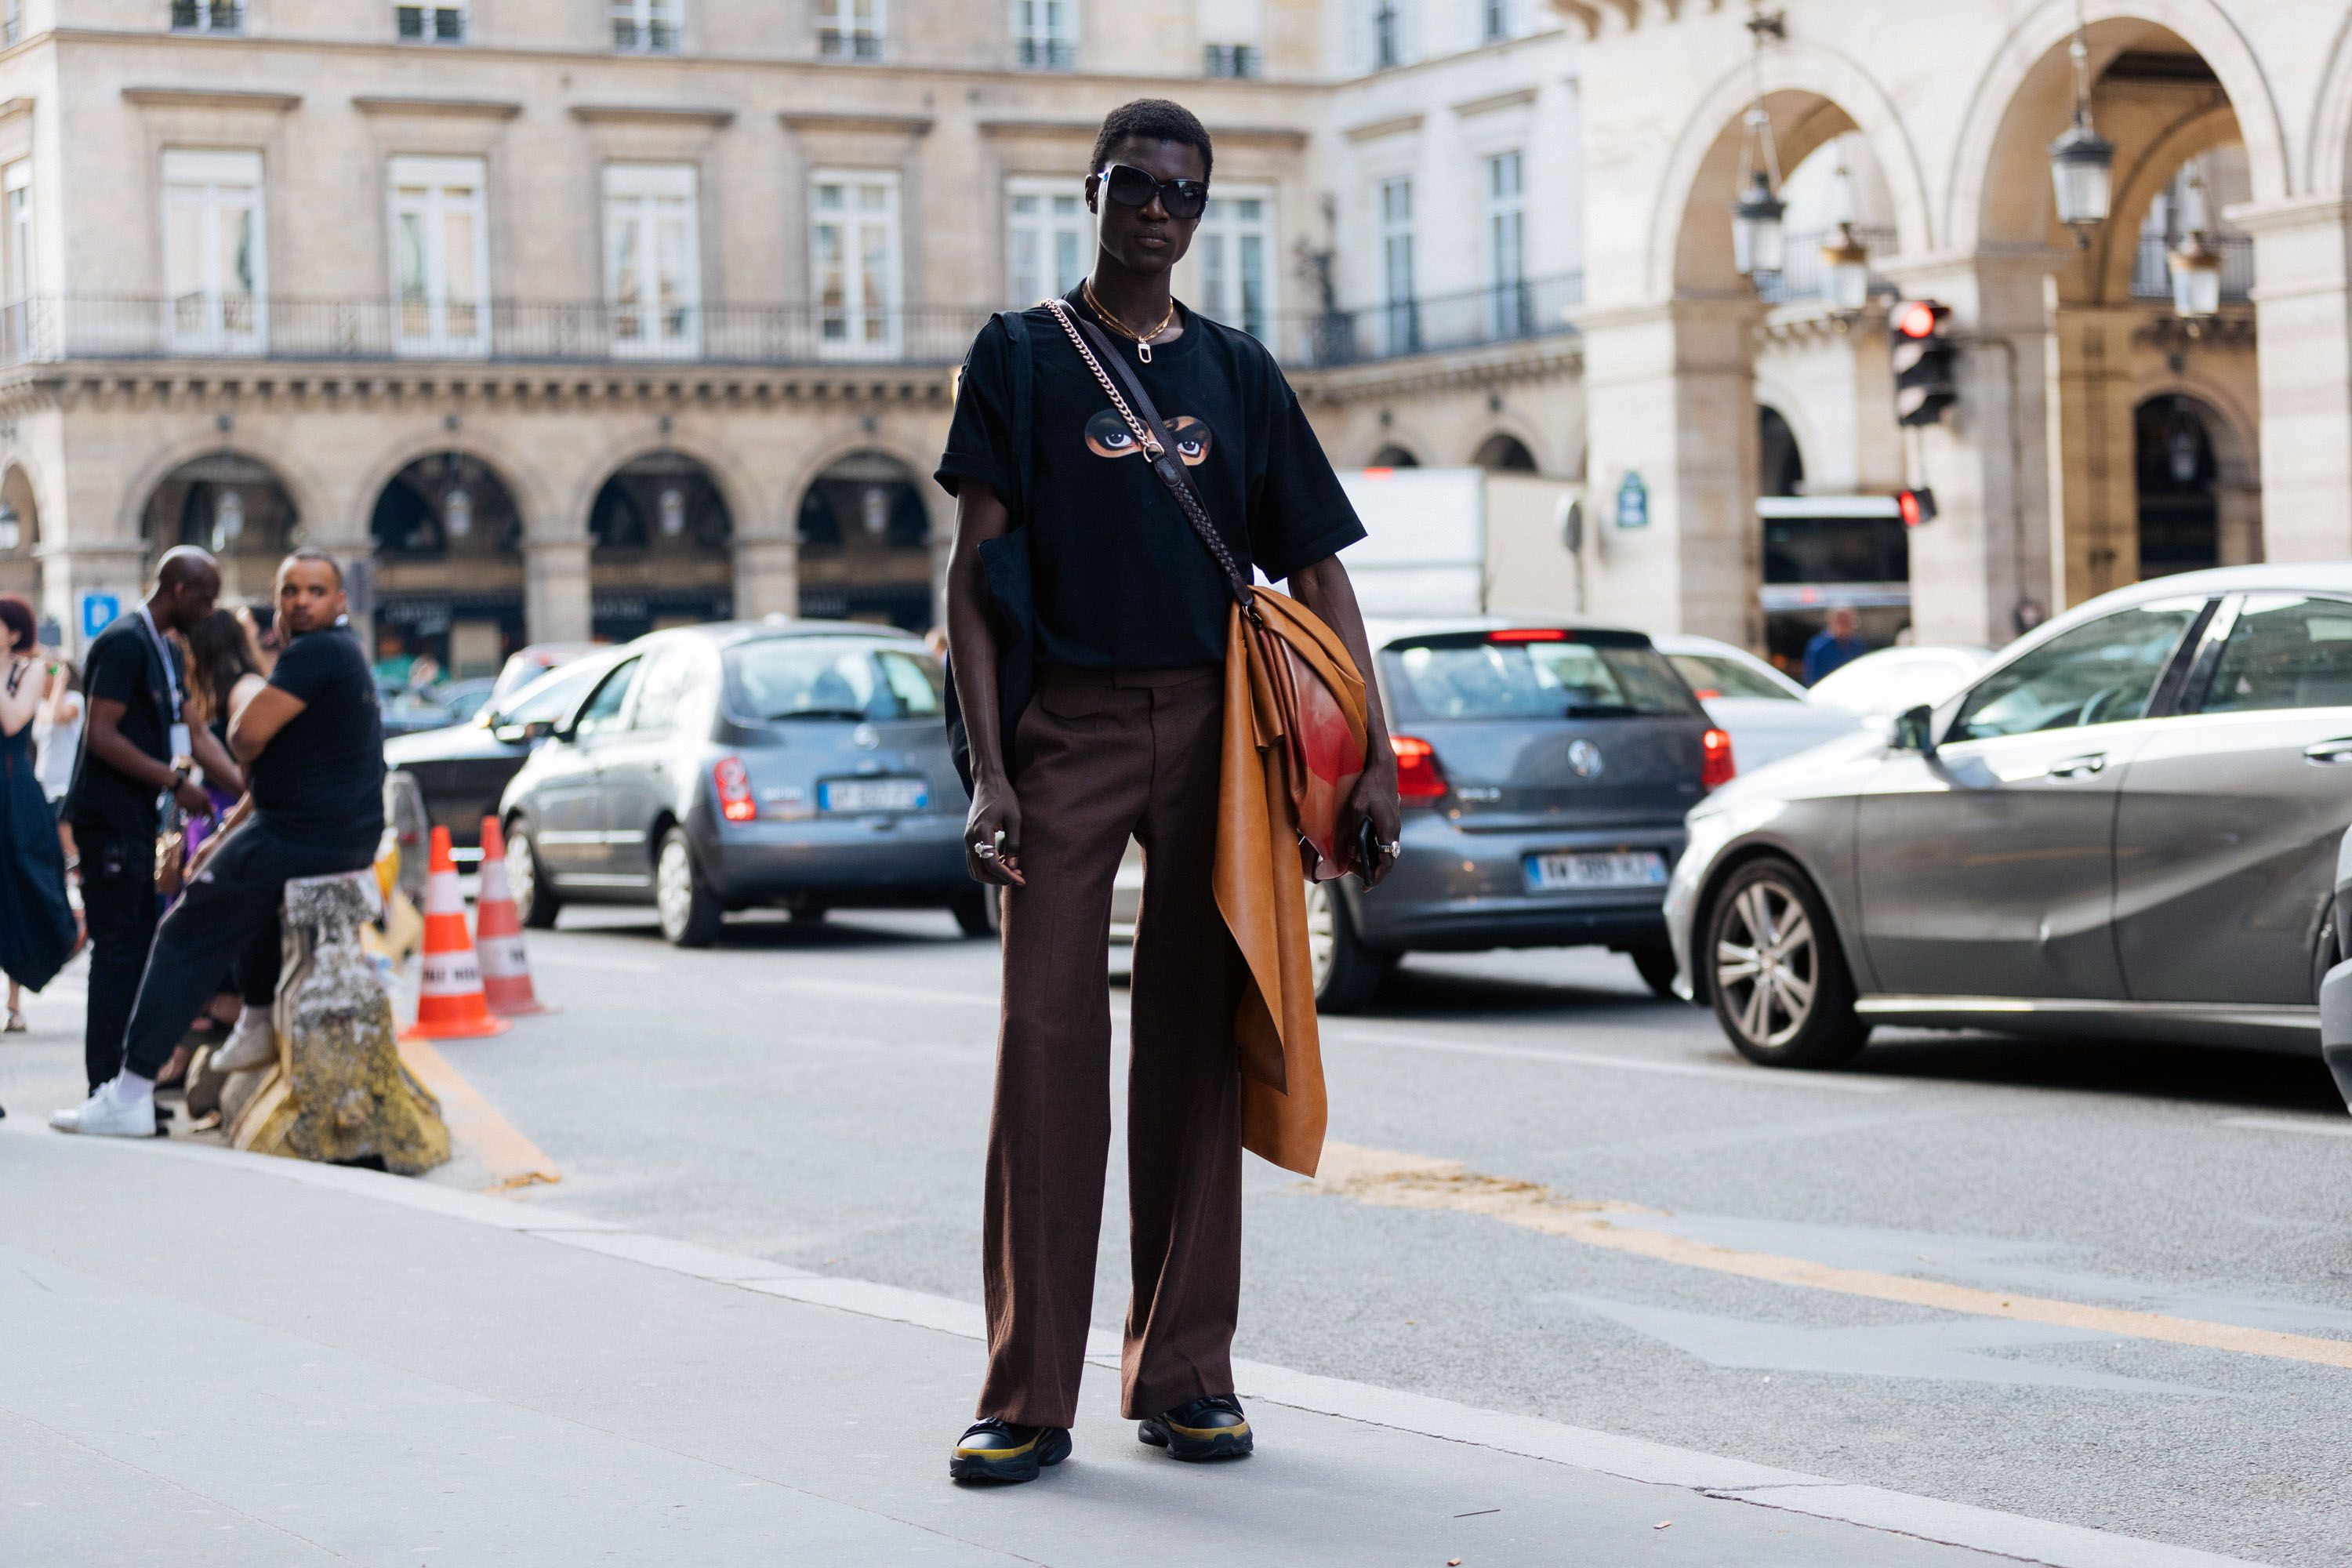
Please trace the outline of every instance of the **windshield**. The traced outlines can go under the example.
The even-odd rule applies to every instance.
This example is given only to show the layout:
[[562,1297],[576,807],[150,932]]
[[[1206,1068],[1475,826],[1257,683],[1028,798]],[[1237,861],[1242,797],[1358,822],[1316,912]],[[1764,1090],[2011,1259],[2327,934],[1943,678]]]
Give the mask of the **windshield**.
[[1435,638],[1387,650],[1402,709],[1412,718],[1442,720],[1585,719],[1664,715],[1695,716],[1698,711],[1688,690],[1664,658],[1643,640],[1581,633],[1552,639],[1493,641],[1479,634]]
[[1718,697],[1799,701],[1802,699],[1762,672],[1738,660],[1722,656],[1678,653],[1667,655],[1669,661],[1702,700]]
[[601,660],[583,665],[578,663],[543,675],[506,700],[505,706],[489,710],[482,721],[495,727],[558,721],[585,693],[589,685],[610,666]]
[[936,718],[941,714],[944,679],[938,662],[919,649],[853,637],[767,637],[729,649],[725,658],[730,709],[746,718],[764,721],[819,720],[875,721]]
[[1888,653],[1868,656],[1827,675],[1811,688],[1812,700],[1862,714],[1894,714],[1916,705],[1939,703],[1959,687],[1983,662],[1960,653]]

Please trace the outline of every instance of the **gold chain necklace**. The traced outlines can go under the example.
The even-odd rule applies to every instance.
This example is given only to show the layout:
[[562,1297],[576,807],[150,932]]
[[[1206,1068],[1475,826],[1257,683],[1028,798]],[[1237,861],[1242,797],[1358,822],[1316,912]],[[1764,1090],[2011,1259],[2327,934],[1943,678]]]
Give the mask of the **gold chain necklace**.
[[1090,279],[1081,279],[1082,298],[1092,311],[1115,331],[1137,343],[1139,360],[1147,364],[1152,363],[1150,340],[1163,333],[1176,321],[1178,307],[1172,297],[1169,311],[1158,324],[1148,331],[1139,333],[1129,327],[1101,303],[1092,289]]

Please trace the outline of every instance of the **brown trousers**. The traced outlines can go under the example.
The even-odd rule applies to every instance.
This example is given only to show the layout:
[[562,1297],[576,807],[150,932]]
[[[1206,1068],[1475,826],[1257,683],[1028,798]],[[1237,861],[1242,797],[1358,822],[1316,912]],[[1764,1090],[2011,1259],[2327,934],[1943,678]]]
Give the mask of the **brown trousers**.
[[1027,885],[1010,890],[1004,909],[1002,1026],[986,1177],[983,1263],[990,1362],[977,1412],[1027,1425],[1069,1426],[1074,1418],[1088,1329],[1110,1132],[1108,930],[1114,879],[1131,834],[1145,850],[1143,908],[1133,955],[1128,1143],[1132,1289],[1123,1342],[1122,1410],[1129,1418],[1159,1414],[1198,1396],[1233,1393],[1230,1353],[1239,1295],[1241,1202],[1238,1064],[1233,1029],[1244,972],[1212,892],[1223,709],[1222,671],[1210,668],[1117,673],[1047,669],[1017,727],[1010,772],[1023,815],[1018,858]]

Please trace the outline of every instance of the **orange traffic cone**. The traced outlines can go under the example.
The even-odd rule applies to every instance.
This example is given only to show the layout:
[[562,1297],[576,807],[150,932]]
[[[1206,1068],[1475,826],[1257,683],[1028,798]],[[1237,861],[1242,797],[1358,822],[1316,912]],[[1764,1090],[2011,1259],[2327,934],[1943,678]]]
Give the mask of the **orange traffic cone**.
[[548,1010],[535,996],[519,918],[507,881],[503,837],[498,818],[485,816],[481,826],[481,854],[475,932],[482,984],[489,1011],[505,1017],[540,1013]]
[[446,828],[436,826],[432,831],[425,904],[422,982],[417,1021],[404,1037],[425,1039],[478,1037],[503,1033],[511,1026],[489,1014],[473,945],[467,933],[462,900]]

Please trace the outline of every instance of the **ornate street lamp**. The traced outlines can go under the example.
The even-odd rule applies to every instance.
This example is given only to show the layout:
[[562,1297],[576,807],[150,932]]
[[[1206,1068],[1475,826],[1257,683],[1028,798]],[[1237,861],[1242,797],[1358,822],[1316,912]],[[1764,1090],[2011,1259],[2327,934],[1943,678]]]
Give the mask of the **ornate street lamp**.
[[2111,173],[2116,146],[2096,132],[2091,119],[2087,44],[2081,0],[2077,0],[2077,26],[2069,47],[2074,80],[2074,111],[2069,128],[2050,144],[2048,152],[2059,220],[2074,233],[2079,247],[2088,248],[2090,232],[2108,219],[2111,205]]
[[664,537],[675,539],[682,535],[686,521],[685,499],[681,489],[674,484],[664,488],[657,496],[657,515],[659,531]]
[[1821,247],[1824,277],[1824,292],[1833,310],[1842,314],[1857,314],[1867,306],[1871,279],[1870,254],[1865,244],[1854,234],[1851,219],[1841,219],[1834,237]]
[[22,526],[20,514],[12,504],[0,500],[0,552],[15,552],[22,542]]
[[1782,222],[1787,207],[1778,195],[1780,174],[1769,117],[1765,106],[1760,61],[1765,37],[1786,38],[1784,13],[1753,12],[1745,24],[1751,36],[1752,102],[1745,115],[1738,196],[1733,205],[1734,260],[1738,271],[1750,278],[1781,272],[1785,260],[1785,239]]
[[457,452],[444,454],[442,465],[443,491],[441,499],[441,516],[445,541],[462,540],[470,534],[473,521],[472,497],[464,480],[464,460]]
[[245,507],[240,492],[232,487],[222,489],[215,498],[212,532],[212,548],[215,552],[226,553],[234,548],[243,532],[245,522]]

